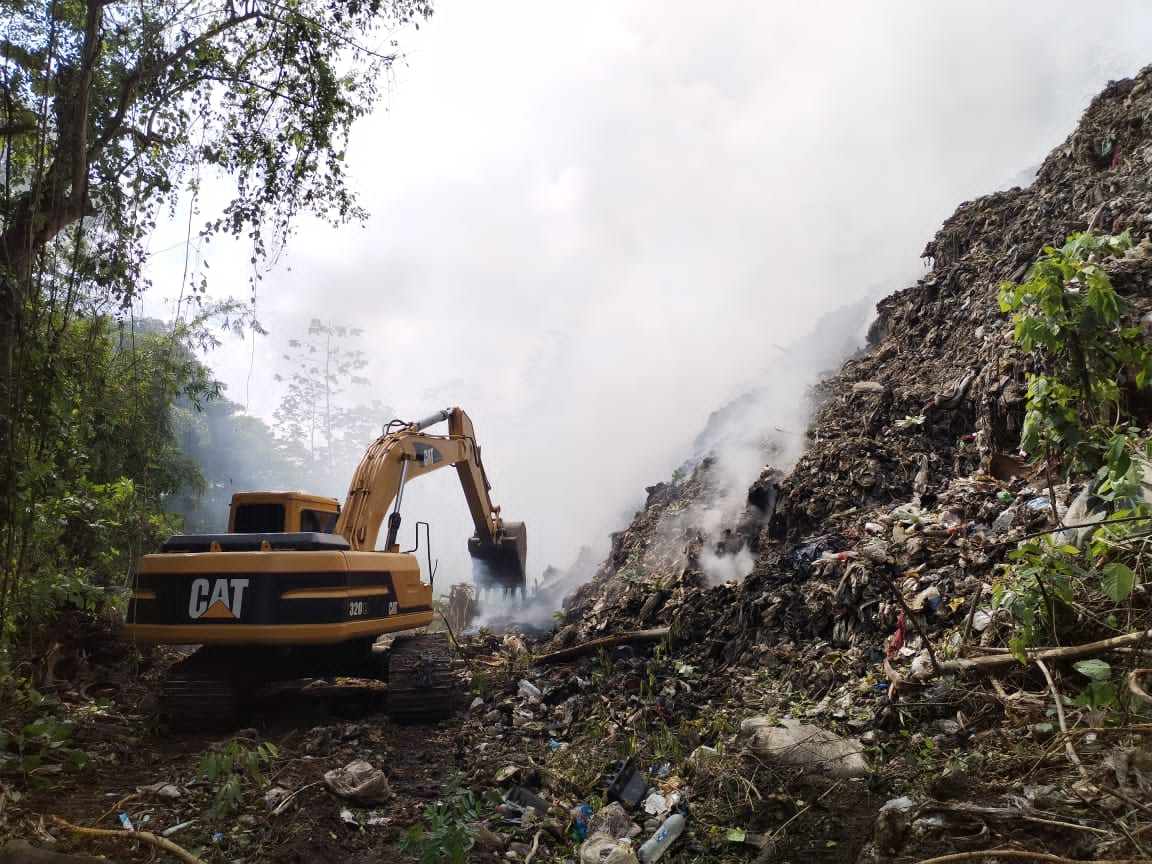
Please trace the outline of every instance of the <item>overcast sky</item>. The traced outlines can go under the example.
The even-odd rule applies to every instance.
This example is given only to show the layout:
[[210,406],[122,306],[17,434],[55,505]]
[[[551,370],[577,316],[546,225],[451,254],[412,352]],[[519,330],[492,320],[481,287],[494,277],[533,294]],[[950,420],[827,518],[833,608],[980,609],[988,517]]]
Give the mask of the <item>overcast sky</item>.
[[[305,333],[311,317],[364,328],[373,384],[364,399],[379,398],[410,419],[459,403],[474,419],[496,498],[509,518],[528,521],[531,571],[570,563],[583,542],[605,548],[609,531],[623,529],[650,484],[666,478],[687,457],[710,412],[748,388],[788,375],[775,403],[760,404],[758,421],[798,432],[803,379],[834,365],[844,345],[861,337],[867,314],[844,316],[843,332],[808,334],[824,313],[910,285],[924,271],[918,253],[959,202],[1010,185],[1070,133],[1090,98],[1111,79],[1133,74],[1152,59],[1152,4],[1119,0],[1102,9],[1082,2],[820,2],[608,0],[439,0],[435,17],[418,31],[398,34],[408,59],[395,70],[385,105],[358,127],[348,159],[352,180],[372,219],[337,230],[307,222],[258,289],[257,312],[270,336],[228,345],[208,359],[235,401],[268,418],[280,395],[272,379],[288,338]],[[456,582],[469,523],[451,472],[440,472],[416,499],[434,509],[433,547]],[[212,242],[211,275],[216,293],[247,297],[247,252]],[[178,246],[158,256],[147,312],[157,315],[176,292],[183,252]]]

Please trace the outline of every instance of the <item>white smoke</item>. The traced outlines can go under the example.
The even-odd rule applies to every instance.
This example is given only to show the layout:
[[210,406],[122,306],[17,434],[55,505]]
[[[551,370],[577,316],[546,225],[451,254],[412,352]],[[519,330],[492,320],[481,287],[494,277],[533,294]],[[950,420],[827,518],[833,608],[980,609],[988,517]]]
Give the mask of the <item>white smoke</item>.
[[[303,222],[278,267],[259,287],[256,313],[271,334],[210,358],[234,398],[267,418],[280,395],[271,382],[286,340],[315,316],[363,327],[370,347],[370,396],[413,418],[459,403],[475,420],[496,502],[528,526],[530,579],[550,564],[565,568],[587,544],[600,556],[643,501],[643,488],[669,476],[686,457],[713,451],[735,507],[766,461],[784,468],[804,445],[805,388],[858,342],[878,280],[887,291],[913,283],[920,270],[919,251],[957,204],[1002,186],[1061,142],[1106,80],[1137,72],[1152,45],[1152,3],[1115,0],[1104,15],[1094,5],[1062,0],[979,0],[958,4],[881,0],[871,3],[641,0],[482,4],[442,0],[432,21],[401,39],[408,63],[396,69],[389,106],[361,124],[347,155],[348,170],[373,218],[367,226],[333,229]],[[444,471],[415,483],[405,500],[406,522],[429,520],[441,586],[469,578],[470,519],[454,477]],[[247,296],[248,250],[213,241],[211,274],[217,292]],[[183,270],[182,232],[153,244],[172,251],[157,260],[153,280],[175,297]],[[732,406],[703,442],[693,442],[719,404]],[[824,312],[845,307],[858,311],[813,332]],[[765,454],[764,431],[778,450]]]

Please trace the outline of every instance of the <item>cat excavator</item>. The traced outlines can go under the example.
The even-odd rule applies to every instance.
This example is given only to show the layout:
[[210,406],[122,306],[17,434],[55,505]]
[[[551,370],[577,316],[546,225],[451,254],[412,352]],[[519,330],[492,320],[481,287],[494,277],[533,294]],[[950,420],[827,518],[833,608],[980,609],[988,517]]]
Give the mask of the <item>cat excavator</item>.
[[[400,510],[406,482],[444,467],[455,466],[476,530],[468,542],[477,589],[525,593],[526,537],[524,523],[504,521],[489,495],[489,485],[470,418],[456,406],[414,423],[392,422],[368,448],[355,471],[342,509],[337,500],[295,492],[250,492],[233,495],[227,534],[174,535],[156,552],[139,560],[125,626],[129,637],[142,645],[199,645],[199,649],[169,669],[159,707],[170,725],[189,729],[234,723],[263,690],[289,680],[346,678],[386,680],[388,715],[403,721],[433,721],[450,712],[455,691],[451,674],[451,652],[445,633],[409,633],[427,627],[434,618],[432,574],[423,582],[417,556],[399,550]],[[447,420],[448,434],[430,434],[426,429]],[[383,636],[397,634],[386,652],[375,643]],[[384,520],[388,520],[383,550],[375,549]]]

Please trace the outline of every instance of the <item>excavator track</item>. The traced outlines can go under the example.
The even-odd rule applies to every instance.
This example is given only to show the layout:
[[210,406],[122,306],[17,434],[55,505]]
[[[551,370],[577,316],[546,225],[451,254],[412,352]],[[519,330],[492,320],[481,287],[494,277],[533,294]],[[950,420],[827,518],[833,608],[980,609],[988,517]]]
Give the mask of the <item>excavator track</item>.
[[455,685],[451,647],[445,633],[431,633],[397,637],[389,650],[388,695],[387,713],[392,720],[403,723],[434,723],[450,717],[457,705],[457,689]]
[[159,708],[160,719],[169,728],[175,731],[217,730],[236,725],[242,719],[243,707],[241,695],[243,691],[241,678],[237,675],[238,667],[228,662],[228,658],[218,652],[209,652],[201,649],[176,664],[169,670],[160,695]]
[[[382,702],[389,717],[399,723],[434,723],[449,717],[457,706],[452,654],[446,634],[422,634],[396,637],[385,654],[364,643],[336,646],[323,650],[259,651],[204,647],[171,667],[160,697],[160,718],[170,730],[181,732],[220,730],[267,716],[292,716],[292,705],[303,714],[306,703],[322,702],[328,713],[343,716],[379,711]],[[292,678],[285,678],[285,670],[291,670]]]

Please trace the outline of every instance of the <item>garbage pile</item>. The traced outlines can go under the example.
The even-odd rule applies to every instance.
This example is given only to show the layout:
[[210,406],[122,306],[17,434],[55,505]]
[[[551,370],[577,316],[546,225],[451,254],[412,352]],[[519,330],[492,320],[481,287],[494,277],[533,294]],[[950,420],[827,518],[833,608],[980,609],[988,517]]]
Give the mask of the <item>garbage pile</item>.
[[[668,627],[663,653],[637,655],[638,674],[652,678],[646,699],[624,690],[602,697],[604,713],[623,728],[666,714],[687,729],[724,728],[700,745],[723,749],[751,710],[771,715],[771,729],[806,721],[892,757],[869,771],[867,798],[877,837],[816,854],[811,860],[879,860],[945,850],[943,824],[981,824],[984,841],[1010,843],[1036,804],[1005,768],[991,769],[984,748],[1052,734],[1052,698],[1036,667],[1004,667],[1018,691],[1008,694],[1002,676],[977,686],[957,676],[952,660],[969,647],[1003,651],[1012,616],[991,596],[999,566],[1024,538],[1051,530],[1082,499],[1083,484],[1056,482],[1018,453],[1027,374],[1036,361],[1019,350],[996,296],[1003,280],[1020,280],[1042,249],[1078,231],[1152,234],[1152,70],[1113,84],[1093,101],[1077,130],[1045,160],[1030,188],[1005,190],[962,205],[924,249],[932,270],[915,285],[880,302],[866,348],[815,387],[810,447],[787,475],[768,465],[720,539],[693,520],[694,507],[715,492],[711,461],[703,460],[685,478],[650,488],[646,506],[614,541],[595,577],[566,601],[564,624],[540,652],[554,651],[611,634]],[[1152,241],[1145,239],[1106,267],[1137,323],[1152,312]],[[752,552],[756,564],[745,578],[711,587],[699,562],[711,543]],[[996,807],[949,806],[972,786],[978,763],[998,781]],[[883,789],[906,785],[930,763],[936,778],[919,786],[928,799],[884,804]],[[1039,830],[1030,848],[1065,853],[1069,828],[1056,817],[1050,837]],[[572,732],[589,715],[565,700],[554,732]],[[1099,851],[1115,838],[1094,822],[1097,831],[1079,830],[1077,844]],[[1083,639],[1098,637],[1102,630],[1085,619]],[[1111,743],[1099,748],[1098,765],[1114,757]],[[771,807],[745,809],[754,821]],[[977,791],[982,806],[992,801],[984,786]],[[1102,797],[1081,788],[1079,802]]]

